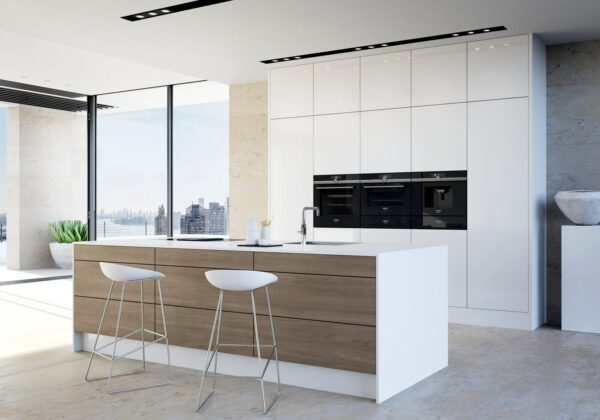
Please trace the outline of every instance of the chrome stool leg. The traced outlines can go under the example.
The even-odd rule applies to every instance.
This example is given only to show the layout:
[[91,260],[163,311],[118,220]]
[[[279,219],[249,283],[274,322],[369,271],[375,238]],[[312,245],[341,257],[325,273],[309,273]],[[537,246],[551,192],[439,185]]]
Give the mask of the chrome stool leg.
[[123,283],[120,302],[119,306],[119,310],[116,328],[115,335],[115,339],[113,347],[113,351],[110,366],[108,379],[107,386],[107,391],[110,395],[111,391],[110,387],[112,376],[114,361],[115,360],[118,337],[122,312],[123,303],[124,299],[124,295],[126,288],[126,283]]
[[207,372],[214,356],[217,350],[211,352],[211,350],[217,322],[221,308],[223,297],[223,290],[220,290],[219,298],[217,308],[214,319],[206,357],[205,366],[203,372],[197,401],[196,410],[199,411],[205,404],[214,394],[215,390],[212,390],[206,398],[202,401],[202,393],[206,377]]
[[[105,318],[115,282],[112,282],[102,316],[86,373],[85,377],[86,381],[94,381],[103,379],[107,379],[107,392],[111,394],[144,389],[167,385],[173,383],[173,372],[171,362],[166,323],[160,280],[156,279],[158,287],[164,331],[164,335],[144,328],[144,309],[143,286],[143,280],[140,288],[141,294],[141,315],[142,323],[141,328],[127,334],[119,338],[120,323],[123,309],[124,295],[127,283],[123,283],[120,301],[114,341],[97,348],[98,341]],[[169,373],[169,381],[161,383],[115,390],[111,390],[111,386],[112,378],[144,372],[146,368],[145,351],[145,347],[165,340]],[[142,357],[143,365],[142,369],[135,370],[113,375],[114,362],[130,354],[142,350]],[[109,373],[107,376],[92,378],[88,377],[92,361],[94,355],[100,356],[110,361]],[[141,346],[128,351],[124,354],[117,357],[116,354],[117,343],[141,331],[142,339],[142,344]],[[112,358],[98,351],[109,346],[112,346]],[[159,337],[146,344],[144,333],[146,332]]]
[[[274,326],[271,308],[269,295],[268,286],[265,286],[265,289],[270,322],[272,334],[274,352],[275,356],[276,363],[276,367],[278,386],[278,394],[277,399],[281,395],[282,389],[281,390],[280,374],[278,356],[278,348],[275,337]],[[271,404],[273,405],[275,401]]]
[[112,281],[106,301],[103,312],[100,322],[92,351],[90,355],[90,358],[85,376],[85,380],[88,381],[94,380],[88,378],[89,373],[94,355],[95,354],[99,338],[103,324],[107,311],[110,300],[114,287],[114,281]]
[[168,339],[167,327],[164,308],[160,279],[155,280],[157,283],[159,294],[161,310],[163,323],[164,337],[166,346],[167,358],[169,369],[169,382],[167,383],[172,383],[173,379],[173,374],[170,353],[170,349]]

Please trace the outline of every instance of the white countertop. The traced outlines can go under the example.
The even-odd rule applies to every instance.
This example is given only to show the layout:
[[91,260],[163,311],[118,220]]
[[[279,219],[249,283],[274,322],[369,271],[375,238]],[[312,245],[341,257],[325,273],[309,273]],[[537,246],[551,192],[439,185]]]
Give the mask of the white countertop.
[[143,247],[185,249],[213,250],[254,252],[289,253],[319,254],[334,255],[367,256],[376,256],[380,254],[414,249],[429,248],[433,246],[410,246],[399,244],[357,243],[338,245],[307,245],[304,247],[294,244],[285,244],[279,247],[242,247],[237,245],[245,243],[242,241],[179,241],[162,239],[144,238],[138,239],[116,239],[82,242],[76,244],[89,246],[93,245],[116,246]]

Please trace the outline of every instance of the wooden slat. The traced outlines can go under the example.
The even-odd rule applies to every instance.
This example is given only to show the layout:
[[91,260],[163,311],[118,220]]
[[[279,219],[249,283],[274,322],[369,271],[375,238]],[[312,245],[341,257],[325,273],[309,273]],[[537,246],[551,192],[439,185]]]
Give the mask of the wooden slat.
[[220,251],[206,250],[184,249],[176,249],[156,248],[156,265],[163,265],[210,268],[223,269],[244,269],[251,270],[253,267],[253,253],[241,251]]
[[76,244],[74,247],[74,259],[78,260],[99,261],[123,263],[154,264],[154,248],[148,247],[111,246],[99,245],[88,245]]
[[[283,361],[374,374],[376,369],[376,336],[375,327],[334,323],[286,318],[274,317],[274,323],[276,339],[279,347],[279,358]],[[272,340],[269,318],[265,316],[259,316],[259,335],[261,344],[271,344]]]
[[[217,305],[219,290],[210,284],[206,279],[205,272],[211,270],[202,268],[166,266],[159,265],[155,269],[167,276],[161,282],[164,303],[170,305],[214,310]],[[231,292],[226,292],[224,298],[224,310],[229,311],[251,313],[251,299],[249,293]]]
[[[278,277],[278,281],[269,287],[272,311],[274,315],[295,318],[357,324],[374,326],[376,315],[376,280],[372,278],[330,276],[303,274],[275,273]],[[256,291],[257,313],[268,314],[264,289]]]
[[[98,329],[105,303],[104,299],[81,297],[75,297],[74,304],[74,331],[83,332],[96,334]],[[139,303],[128,302],[124,302],[119,332],[119,336],[123,336],[141,327],[141,309]],[[101,334],[110,336],[114,336],[115,332],[118,315],[119,305],[119,301],[110,301],[107,314],[104,321]],[[155,328],[154,304],[144,304],[144,319],[145,328],[158,332]],[[155,335],[145,334],[145,340],[155,340]],[[133,339],[141,340],[141,334],[137,333],[129,338]]]
[[257,252],[254,255],[254,270],[274,272],[299,273],[318,274],[343,276],[376,277],[376,257],[332,255],[311,254],[279,253]]
[[[101,270],[98,262],[90,261],[76,261],[74,263],[74,294],[77,296],[92,297],[106,299],[110,288],[111,280],[104,276]],[[141,301],[140,290],[140,283],[137,282],[126,285],[125,300],[136,302]],[[155,299],[155,281],[144,281],[144,301],[147,303],[154,303]],[[116,300],[120,300],[122,287],[122,283],[117,283],[114,288],[111,299]],[[128,266],[145,269],[154,270],[154,265],[127,264]]]
[[[165,305],[165,312],[169,341],[173,345],[202,349],[206,350],[208,346],[215,313],[214,310],[195,309]],[[253,323],[251,315],[228,312],[223,312],[220,336],[220,343],[253,344]],[[222,352],[252,356],[252,347],[222,347]],[[156,321],[158,332],[162,331],[162,318],[160,310],[160,306],[156,305]]]

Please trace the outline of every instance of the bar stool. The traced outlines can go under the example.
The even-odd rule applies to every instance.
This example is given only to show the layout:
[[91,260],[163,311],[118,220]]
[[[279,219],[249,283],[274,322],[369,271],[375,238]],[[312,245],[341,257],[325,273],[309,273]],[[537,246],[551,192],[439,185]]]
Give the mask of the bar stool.
[[[268,285],[277,281],[277,276],[267,272],[239,270],[213,270],[205,273],[208,280],[212,285],[220,290],[218,302],[211,334],[197,402],[197,410],[198,412],[213,395],[216,389],[217,367],[217,360],[219,348],[228,346],[243,347],[256,347],[259,367],[259,376],[246,376],[247,379],[255,379],[260,381],[263,403],[263,410],[266,415],[281,395],[281,387],[278,358],[278,348],[276,343],[268,289]],[[219,339],[222,315],[224,291],[250,291],[251,297],[256,344],[222,344]],[[261,345],[259,339],[254,291],[263,287],[265,287],[273,344]],[[264,385],[264,375],[273,356],[275,356],[277,373],[278,392],[268,408],[266,404]],[[212,391],[204,400],[201,399],[207,373],[214,358],[213,384]],[[261,355],[261,347],[268,347],[272,349],[263,370]],[[211,350],[216,328],[216,343],[214,349]],[[219,376],[225,378],[231,378],[232,376]]]
[[[162,273],[149,270],[130,267],[112,263],[100,262],[102,273],[112,281],[106,301],[86,373],[85,377],[86,381],[94,381],[108,378],[107,387],[107,392],[111,394],[172,384],[173,377],[168,340],[160,280],[165,277]],[[149,345],[165,340],[169,372],[169,381],[150,385],[115,390],[111,390],[111,378],[139,373],[146,370],[145,350]],[[125,290],[128,283],[140,282],[141,308],[141,328],[134,331],[120,338],[118,337],[120,326]],[[164,329],[164,335],[144,328],[144,281],[156,280],[158,288]],[[116,283],[122,283],[122,288],[115,334],[115,340],[97,348],[98,341],[114,287]],[[142,349],[142,369],[135,370],[115,375],[112,374],[114,361],[118,360]],[[110,367],[108,376],[92,378],[88,377],[94,354],[110,361]],[[116,356],[117,343],[141,331],[142,345],[119,356]],[[144,332],[160,337],[147,344],[144,339]],[[113,345],[111,358],[98,351]]]

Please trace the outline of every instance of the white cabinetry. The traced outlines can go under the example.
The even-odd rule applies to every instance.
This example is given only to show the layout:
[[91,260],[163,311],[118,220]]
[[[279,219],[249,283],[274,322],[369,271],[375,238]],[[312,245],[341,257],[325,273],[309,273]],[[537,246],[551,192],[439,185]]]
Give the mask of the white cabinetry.
[[468,183],[468,275],[469,279],[468,300],[470,308],[493,309],[507,311],[528,312],[529,280],[529,109],[527,98],[520,98],[470,103],[468,118],[468,164],[469,168]]
[[414,171],[463,170],[467,170],[467,103],[417,107],[412,110],[412,167]]
[[466,44],[462,43],[444,46],[427,48],[412,51],[412,106],[428,105],[461,102],[465,102],[467,95],[467,75]]
[[[271,120],[270,135],[270,203],[272,223],[272,234],[274,239],[283,240],[295,239],[299,237],[298,232],[301,222],[301,212],[303,207],[312,205],[313,201],[313,117],[302,117],[285,119]],[[312,227],[312,214],[307,214],[308,226]],[[312,233],[309,227],[309,238]]]
[[410,107],[411,103],[411,51],[401,52],[361,57],[360,61],[361,89],[361,110],[387,109],[392,108]]
[[359,86],[360,79],[359,58],[324,62],[314,64],[314,115],[359,111],[359,99],[360,95]]
[[411,229],[365,229],[364,227],[361,231],[361,242],[366,243],[391,243],[407,245],[411,244]]
[[448,245],[448,302],[449,306],[458,307],[467,307],[467,232],[463,230],[412,230],[412,243],[415,245]]
[[313,64],[305,65],[272,69],[270,73],[270,98],[271,118],[278,118],[304,116],[309,116],[313,114]]
[[361,112],[360,137],[360,173],[399,172],[411,172],[411,112],[410,108],[396,109]]
[[354,174],[359,172],[360,168],[360,118],[359,113],[349,113],[345,114],[338,114],[318,116],[314,117],[314,175],[340,174]]
[[468,44],[468,72],[469,76],[468,89],[469,101],[474,101],[505,98],[523,97],[529,95],[529,39],[527,35],[473,42]]

